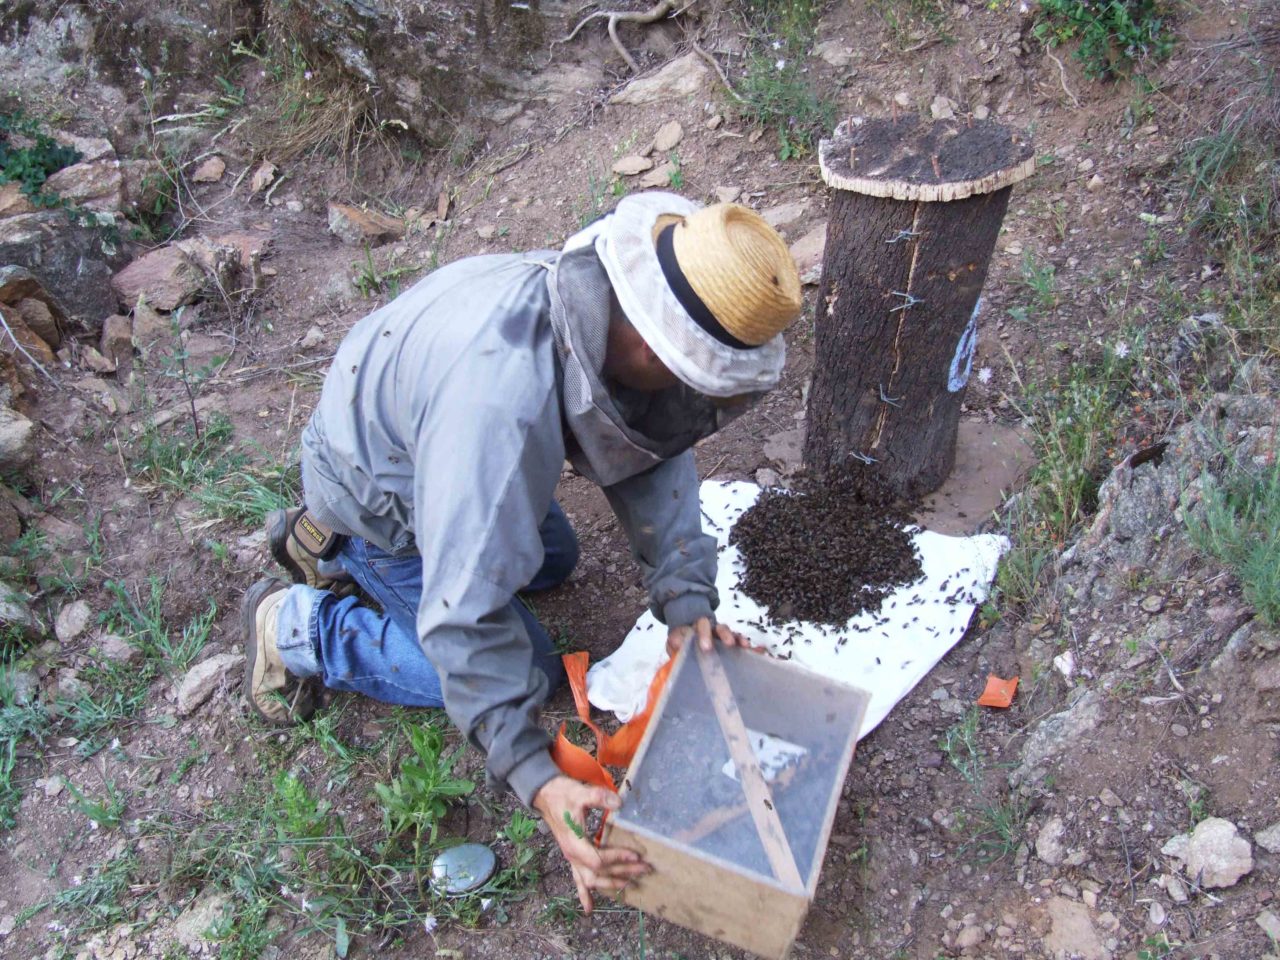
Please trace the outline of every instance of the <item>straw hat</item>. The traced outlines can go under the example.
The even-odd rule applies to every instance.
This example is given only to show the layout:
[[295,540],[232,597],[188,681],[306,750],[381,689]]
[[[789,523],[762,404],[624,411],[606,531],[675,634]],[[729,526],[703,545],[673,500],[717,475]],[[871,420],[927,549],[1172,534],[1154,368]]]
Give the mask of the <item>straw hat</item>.
[[737,204],[719,204],[704,208],[672,193],[650,192],[623,197],[614,212],[567,243],[566,249],[592,241],[625,315],[666,366],[690,387],[710,396],[723,397],[766,390],[777,384],[786,357],[781,332],[798,317],[803,302],[798,270],[782,238],[757,213]]

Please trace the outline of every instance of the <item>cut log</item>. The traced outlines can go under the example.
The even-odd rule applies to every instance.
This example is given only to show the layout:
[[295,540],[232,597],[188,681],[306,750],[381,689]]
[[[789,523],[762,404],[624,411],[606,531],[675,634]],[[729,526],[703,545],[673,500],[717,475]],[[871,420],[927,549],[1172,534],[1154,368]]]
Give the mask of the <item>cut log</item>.
[[914,118],[844,122],[820,147],[821,173],[833,192],[815,322],[815,370],[809,397],[804,462],[814,473],[844,468],[854,461],[877,465],[877,472],[902,496],[916,497],[937,489],[953,466],[960,409],[976,343],[981,291],[1013,185],[1034,171],[1033,147],[1025,136],[993,122],[927,122]]

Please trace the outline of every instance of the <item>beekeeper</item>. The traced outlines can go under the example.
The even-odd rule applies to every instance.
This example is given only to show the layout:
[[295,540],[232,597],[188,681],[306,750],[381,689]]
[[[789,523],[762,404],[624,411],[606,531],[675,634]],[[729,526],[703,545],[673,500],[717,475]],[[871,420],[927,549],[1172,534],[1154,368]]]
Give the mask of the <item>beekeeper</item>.
[[[693,444],[717,430],[778,381],[785,360],[782,332],[801,312],[801,289],[796,267],[782,238],[753,211],[733,203],[702,207],[670,193],[626,196],[613,211],[568,240],[562,250],[469,257],[441,268],[354,326],[338,349],[301,443],[305,510],[279,511],[268,524],[271,549],[295,582],[265,579],[248,590],[241,608],[247,647],[246,700],[268,721],[287,725],[307,718],[314,708],[315,683],[407,706],[442,707],[473,744],[485,753],[488,778],[540,812],[571,865],[584,909],[591,909],[591,890],[615,890],[649,869],[632,850],[596,847],[568,823],[583,824],[589,808],[615,809],[617,796],[561,774],[548,753],[550,737],[538,724],[540,707],[564,677],[550,638],[516,593],[549,588],[567,579],[577,558],[577,539],[553,495],[565,459],[604,490],[642,567],[653,613],[667,625],[672,650],[693,635],[703,644],[741,642],[728,625],[715,623],[716,539],[702,532]],[[356,585],[382,609],[361,604]]]

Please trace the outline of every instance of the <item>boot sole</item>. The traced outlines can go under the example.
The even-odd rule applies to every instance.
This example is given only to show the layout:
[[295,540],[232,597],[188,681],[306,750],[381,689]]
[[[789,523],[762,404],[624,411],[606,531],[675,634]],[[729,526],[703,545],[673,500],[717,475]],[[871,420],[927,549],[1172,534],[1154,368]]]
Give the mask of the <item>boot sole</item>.
[[[260,581],[252,586],[242,598],[240,612],[241,630],[244,638],[246,659],[243,683],[243,695],[250,708],[264,721],[275,726],[282,726],[279,720],[268,715],[259,708],[253,695],[253,684],[259,647],[257,635],[257,610],[262,601],[268,596],[283,589],[288,589],[288,584],[281,580],[272,578]],[[293,723],[304,721],[306,716],[298,715]],[[306,683],[302,679],[297,683]]]

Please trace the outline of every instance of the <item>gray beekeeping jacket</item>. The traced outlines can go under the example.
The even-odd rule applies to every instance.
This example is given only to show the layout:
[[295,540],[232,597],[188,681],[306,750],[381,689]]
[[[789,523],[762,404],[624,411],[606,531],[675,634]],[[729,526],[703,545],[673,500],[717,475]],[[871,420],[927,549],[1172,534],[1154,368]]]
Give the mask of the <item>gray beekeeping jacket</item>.
[[486,753],[490,782],[508,785],[526,804],[557,771],[547,750],[551,738],[537,724],[539,706],[548,695],[547,680],[532,664],[532,644],[510,601],[533,577],[544,560],[538,528],[549,509],[564,459],[601,484],[642,566],[653,612],[669,626],[687,625],[715,609],[715,539],[702,533],[692,444],[723,424],[723,415],[686,387],[646,395],[604,386],[599,379],[608,320],[608,282],[593,250],[473,257],[447,265],[353,327],[338,350],[303,438],[302,471],[307,505],[338,532],[361,536],[393,554],[421,554],[424,590],[416,618],[420,643],[441,677],[447,713],[472,742]]

